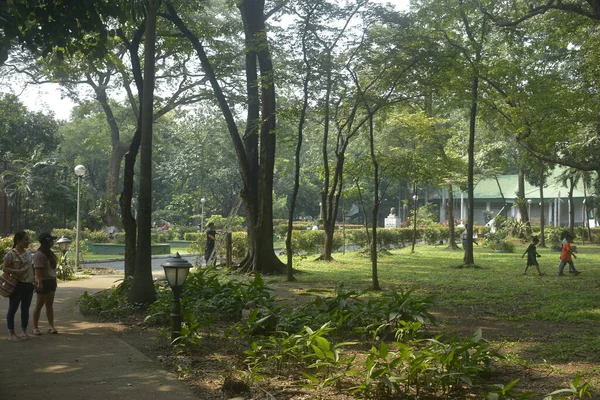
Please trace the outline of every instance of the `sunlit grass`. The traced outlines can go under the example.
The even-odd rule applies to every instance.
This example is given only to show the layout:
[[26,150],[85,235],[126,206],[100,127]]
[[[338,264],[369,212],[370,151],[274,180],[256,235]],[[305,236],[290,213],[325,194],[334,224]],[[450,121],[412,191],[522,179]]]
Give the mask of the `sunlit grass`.
[[[537,271],[530,268],[527,275],[522,275],[527,259],[521,257],[526,247],[526,243],[516,243],[515,253],[494,253],[483,247],[474,248],[476,268],[461,268],[463,251],[449,251],[443,246],[417,246],[414,253],[408,248],[393,250],[390,254],[378,258],[378,279],[383,290],[413,289],[420,293],[436,296],[436,309],[448,315],[468,314],[469,318],[495,321],[508,324],[507,335],[511,337],[513,345],[498,341],[506,350],[518,354],[527,349],[529,358],[533,352],[537,362],[600,362],[600,340],[598,334],[600,327],[600,246],[577,244],[579,252],[574,264],[582,275],[558,277],[559,253],[543,248],[537,250],[542,256],[539,260],[543,276],[538,276]],[[334,253],[334,262],[315,261],[317,255],[294,262],[297,282],[285,282],[283,277],[273,278],[276,286],[300,292],[313,288],[333,289],[339,284],[350,290],[367,291],[372,287],[371,264],[369,258],[354,252]]]

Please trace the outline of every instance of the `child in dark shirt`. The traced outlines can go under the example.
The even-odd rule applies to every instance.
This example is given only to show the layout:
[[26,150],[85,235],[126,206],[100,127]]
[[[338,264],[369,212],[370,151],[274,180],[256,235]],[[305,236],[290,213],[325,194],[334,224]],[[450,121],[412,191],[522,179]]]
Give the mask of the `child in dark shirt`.
[[527,271],[530,266],[535,266],[537,270],[539,275],[542,276],[537,259],[539,257],[541,257],[541,255],[537,253],[536,247],[540,240],[536,237],[532,237],[532,243],[528,247],[525,252],[522,256],[522,259],[526,253],[528,257],[526,266],[523,275],[526,275]]

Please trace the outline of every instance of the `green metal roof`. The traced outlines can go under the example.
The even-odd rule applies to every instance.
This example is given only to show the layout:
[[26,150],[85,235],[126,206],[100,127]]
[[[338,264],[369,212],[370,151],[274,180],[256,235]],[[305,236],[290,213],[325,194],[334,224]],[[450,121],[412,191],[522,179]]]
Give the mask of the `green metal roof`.
[[[507,202],[512,203],[517,196],[518,184],[518,175],[502,175],[497,177],[497,181],[493,178],[483,179],[476,183],[474,190],[474,198],[482,200],[493,200],[502,199],[502,195],[498,186],[499,185]],[[568,198],[568,187],[563,186],[559,177],[565,168],[555,168],[552,175],[548,179],[546,187],[544,187],[544,200],[551,201],[555,198]],[[525,198],[535,200],[540,200],[539,187],[531,185],[526,180],[525,185]],[[584,198],[583,184],[580,181],[573,191],[573,198]],[[592,195],[589,188],[587,188],[587,196]]]

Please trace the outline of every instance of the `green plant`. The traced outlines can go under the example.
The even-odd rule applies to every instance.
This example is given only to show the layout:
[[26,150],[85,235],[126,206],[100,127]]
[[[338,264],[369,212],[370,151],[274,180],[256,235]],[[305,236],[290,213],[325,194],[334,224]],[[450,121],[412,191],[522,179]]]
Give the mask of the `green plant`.
[[97,293],[89,294],[86,290],[83,294],[77,301],[81,311],[85,315],[93,315],[116,319],[133,314],[140,308],[127,300],[127,294],[131,285],[131,278],[123,281],[118,285]]
[[65,253],[60,253],[59,258],[59,262],[56,270],[57,278],[63,280],[69,280],[73,278],[74,274],[75,265],[74,254],[72,256],[68,256],[73,252],[70,250]]
[[504,229],[499,229],[493,233],[489,233],[486,238],[486,241],[490,249],[495,250],[501,250],[507,252],[514,252],[515,247],[513,243],[507,240],[508,232]]
[[524,400],[535,397],[536,393],[532,392],[526,392],[522,393],[515,390],[514,387],[519,381],[519,379],[516,379],[505,385],[501,384],[494,385],[495,388],[496,389],[488,393],[487,400]]
[[10,237],[4,237],[0,238],[0,254],[2,254],[2,258],[13,246],[13,238],[12,236]]
[[[590,389],[590,383],[586,381],[587,382],[582,382],[583,378],[584,377],[578,376],[570,383],[569,388],[560,389],[553,392],[544,397],[544,400],[549,400],[568,399],[573,400],[578,399],[582,399],[586,397],[592,398],[592,392]],[[561,396],[565,394],[568,396]],[[561,395],[558,397],[554,396]]]

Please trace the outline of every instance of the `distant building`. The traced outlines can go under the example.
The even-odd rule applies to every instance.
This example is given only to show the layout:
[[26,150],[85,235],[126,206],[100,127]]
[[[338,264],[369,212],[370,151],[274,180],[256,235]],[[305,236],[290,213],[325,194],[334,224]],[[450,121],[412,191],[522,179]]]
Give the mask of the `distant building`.
[[[521,220],[520,208],[514,206],[518,188],[518,175],[514,175],[503,175],[478,181],[474,188],[474,225],[483,225],[492,217],[501,212],[505,216]],[[544,201],[544,217],[546,225],[559,226],[565,226],[569,224],[569,200],[568,196],[569,188],[563,186],[558,177],[562,171],[557,168],[553,175],[549,177],[543,191]],[[592,227],[596,226],[595,221],[594,210],[586,208],[583,184],[580,181],[573,191],[574,213],[575,225],[583,225],[586,219],[591,222]],[[525,181],[525,199],[530,215],[530,220],[534,226],[540,223],[541,202],[539,187],[531,185]],[[467,193],[454,189],[454,218],[464,223],[467,218]],[[442,189],[437,193],[431,193],[428,200],[440,205],[440,220],[447,220],[446,209],[447,189]],[[587,188],[588,203],[594,198],[594,193],[590,193],[590,188]]]

